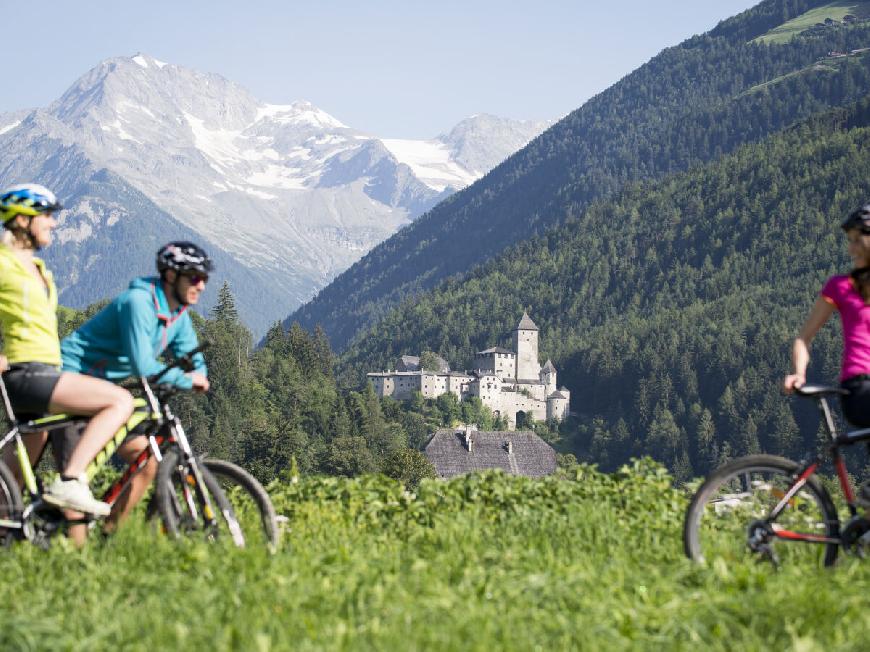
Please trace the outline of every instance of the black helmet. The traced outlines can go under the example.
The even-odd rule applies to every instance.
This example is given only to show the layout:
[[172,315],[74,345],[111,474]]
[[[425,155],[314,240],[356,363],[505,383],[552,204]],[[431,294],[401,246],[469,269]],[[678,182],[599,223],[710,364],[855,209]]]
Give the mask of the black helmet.
[[870,235],[870,204],[866,204],[851,213],[841,225],[841,228],[846,231],[853,229],[857,229],[863,234]]
[[213,269],[213,264],[206,252],[196,244],[186,241],[173,241],[161,247],[156,256],[156,266],[161,276],[165,270],[171,269],[180,273],[190,271],[208,275]]

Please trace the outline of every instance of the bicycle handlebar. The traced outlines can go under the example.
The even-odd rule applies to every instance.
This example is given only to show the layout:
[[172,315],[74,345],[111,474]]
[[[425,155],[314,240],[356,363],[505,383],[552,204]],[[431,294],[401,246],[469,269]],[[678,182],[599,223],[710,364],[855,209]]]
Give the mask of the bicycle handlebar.
[[840,387],[834,386],[828,386],[808,383],[799,388],[795,388],[794,390],[797,395],[804,397],[812,398],[829,395],[849,395],[849,391]]
[[180,356],[170,363],[161,371],[157,374],[151,376],[146,379],[149,384],[156,384],[166,373],[175,368],[180,368],[186,372],[190,372],[194,370],[194,366],[193,357],[207,349],[210,344],[204,343],[185,354]]

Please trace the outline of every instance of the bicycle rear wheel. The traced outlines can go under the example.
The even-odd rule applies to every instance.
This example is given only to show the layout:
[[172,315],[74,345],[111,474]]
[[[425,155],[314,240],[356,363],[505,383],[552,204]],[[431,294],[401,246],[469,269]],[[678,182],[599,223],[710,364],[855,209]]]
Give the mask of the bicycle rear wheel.
[[[23,503],[20,491],[12,473],[4,463],[0,461],[0,548],[10,545],[15,539],[23,537],[22,525]],[[10,525],[16,523],[16,527],[6,527],[2,526],[2,521],[8,521]]]
[[699,562],[719,557],[729,564],[751,558],[767,558],[776,563],[823,564],[828,567],[835,562],[839,548],[838,543],[809,543],[796,539],[790,540],[774,535],[775,530],[791,532],[803,537],[839,539],[839,522],[836,510],[827,491],[814,476],[809,477],[804,485],[785,503],[785,507],[774,521],[769,522],[769,516],[776,506],[780,505],[795,482],[801,469],[797,463],[773,455],[753,455],[735,460],[714,471],[696,492],[686,513],[683,535],[685,553],[689,558]]
[[204,531],[209,539],[229,541],[237,547],[265,547],[273,552],[278,548],[279,532],[275,510],[267,493],[260,483],[243,469],[226,461],[211,459],[201,459],[199,466],[214,508],[217,512],[217,526],[207,530],[202,508],[194,489],[195,482],[189,468],[181,462],[179,454],[174,450],[166,454],[158,472],[155,494],[155,499],[167,534],[174,537],[197,531]]

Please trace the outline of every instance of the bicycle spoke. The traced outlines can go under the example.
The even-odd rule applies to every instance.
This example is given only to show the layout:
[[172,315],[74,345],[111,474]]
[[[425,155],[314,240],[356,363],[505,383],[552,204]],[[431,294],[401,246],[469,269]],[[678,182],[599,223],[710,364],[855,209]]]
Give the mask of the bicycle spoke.
[[[715,472],[698,491],[687,513],[684,536],[687,554],[695,560],[719,558],[732,562],[754,557],[779,563],[817,563],[821,559],[831,564],[836,555],[838,537],[837,518],[826,492],[814,482],[808,482],[794,492],[796,464],[771,456],[753,456],[746,462],[738,460]],[[774,520],[773,515],[777,506],[783,506]]]

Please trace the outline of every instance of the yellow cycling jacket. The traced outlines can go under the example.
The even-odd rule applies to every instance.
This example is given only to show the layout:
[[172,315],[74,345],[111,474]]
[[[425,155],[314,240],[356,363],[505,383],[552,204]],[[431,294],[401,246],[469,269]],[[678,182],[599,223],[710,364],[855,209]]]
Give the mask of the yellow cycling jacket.
[[25,362],[38,362],[59,366],[61,361],[57,327],[57,293],[52,274],[41,259],[35,257],[34,261],[45,279],[45,285],[32,275],[9,247],[0,244],[0,328],[4,342],[3,352],[11,364]]

